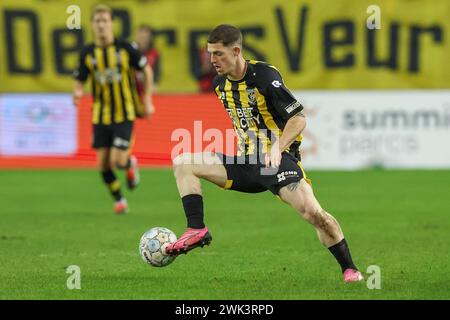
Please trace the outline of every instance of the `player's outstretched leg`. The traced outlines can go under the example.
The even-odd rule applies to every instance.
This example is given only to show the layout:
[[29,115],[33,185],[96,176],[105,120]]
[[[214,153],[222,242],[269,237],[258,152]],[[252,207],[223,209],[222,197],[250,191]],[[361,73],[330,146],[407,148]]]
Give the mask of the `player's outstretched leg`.
[[315,197],[311,187],[303,178],[300,182],[296,182],[282,188],[279,193],[281,199],[289,204],[304,218],[315,227],[320,242],[329,249],[340,265],[343,273],[344,281],[349,282],[362,281],[363,277],[353,262],[350,252],[342,231],[336,219],[322,208]]
[[197,153],[195,154],[184,154],[174,159],[173,164],[173,169],[176,180],[178,190],[180,195],[187,220],[187,225],[188,229],[183,233],[177,241],[166,248],[167,254],[175,254],[186,253],[195,248],[200,246],[209,245],[212,240],[212,236],[204,223],[203,202],[200,179],[202,178],[214,183],[221,187],[225,186],[227,179],[227,173],[219,158],[211,153]]

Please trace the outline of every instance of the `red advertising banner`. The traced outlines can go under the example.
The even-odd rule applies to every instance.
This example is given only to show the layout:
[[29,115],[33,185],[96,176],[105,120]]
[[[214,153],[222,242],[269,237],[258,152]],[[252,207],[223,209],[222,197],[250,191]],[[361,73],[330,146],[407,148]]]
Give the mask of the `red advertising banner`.
[[[211,150],[211,145],[219,143],[223,145],[223,151],[230,150],[225,148],[225,137],[232,132],[232,124],[228,115],[214,94],[195,94],[191,95],[168,95],[154,96],[155,114],[149,119],[140,119],[135,122],[135,138],[132,150],[139,160],[140,164],[146,166],[171,166],[171,155],[174,149],[179,151],[181,145],[191,145],[192,149],[181,148],[185,151],[198,152],[205,150]],[[91,147],[92,136],[91,109],[92,102],[90,97],[85,97],[75,114],[76,119],[76,132],[75,137],[76,151],[68,155],[49,156],[48,153],[39,156],[33,155],[10,155],[0,152],[0,168],[79,168],[96,166],[95,152]],[[4,141],[14,137],[8,132],[0,138]],[[3,111],[1,116],[5,121],[5,115]],[[73,144],[73,141],[67,141],[68,144]]]

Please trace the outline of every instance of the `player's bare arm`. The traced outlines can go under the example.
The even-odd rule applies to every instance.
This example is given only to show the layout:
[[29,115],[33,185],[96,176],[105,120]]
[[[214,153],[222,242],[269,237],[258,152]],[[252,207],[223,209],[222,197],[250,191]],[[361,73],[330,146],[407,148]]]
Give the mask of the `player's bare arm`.
[[144,117],[147,118],[151,116],[155,111],[152,96],[154,84],[154,74],[152,69],[148,63],[143,70],[145,77],[145,90],[143,99],[144,105]]
[[80,80],[75,80],[75,82],[73,90],[73,102],[74,106],[79,106],[80,99],[81,99],[84,94],[84,86],[83,82],[79,81]]
[[270,167],[275,168],[279,166],[282,159],[281,152],[289,147],[302,132],[306,126],[306,120],[304,115],[301,111],[295,115],[295,116],[288,120],[282,134],[279,139],[273,143],[269,153],[266,154],[265,161],[266,167]]

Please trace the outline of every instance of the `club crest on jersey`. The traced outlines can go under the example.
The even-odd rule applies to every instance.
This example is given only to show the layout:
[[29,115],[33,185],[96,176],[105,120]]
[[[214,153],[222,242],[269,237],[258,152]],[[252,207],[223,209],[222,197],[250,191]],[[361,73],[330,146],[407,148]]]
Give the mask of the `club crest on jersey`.
[[247,94],[249,102],[251,103],[249,104],[256,105],[257,103],[256,92],[254,88],[249,88],[251,89],[246,89]]

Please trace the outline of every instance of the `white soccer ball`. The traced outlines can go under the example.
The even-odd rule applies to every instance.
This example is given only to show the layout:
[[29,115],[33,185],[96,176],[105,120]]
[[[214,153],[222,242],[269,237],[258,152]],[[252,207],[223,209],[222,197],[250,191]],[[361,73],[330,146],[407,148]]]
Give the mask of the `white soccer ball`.
[[166,254],[165,251],[166,247],[177,240],[175,233],[168,229],[163,227],[155,227],[145,232],[141,238],[139,248],[140,254],[143,260],[151,266],[160,267],[166,266],[171,263],[175,260],[176,256]]

